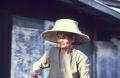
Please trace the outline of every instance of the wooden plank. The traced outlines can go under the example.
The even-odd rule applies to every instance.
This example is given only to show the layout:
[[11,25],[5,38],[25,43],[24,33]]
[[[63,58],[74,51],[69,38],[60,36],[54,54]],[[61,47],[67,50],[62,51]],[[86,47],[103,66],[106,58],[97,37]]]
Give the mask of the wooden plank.
[[98,1],[88,0],[78,0],[81,2],[92,7],[93,8],[97,9],[101,11],[114,17],[120,19],[120,13],[112,9],[108,6]]

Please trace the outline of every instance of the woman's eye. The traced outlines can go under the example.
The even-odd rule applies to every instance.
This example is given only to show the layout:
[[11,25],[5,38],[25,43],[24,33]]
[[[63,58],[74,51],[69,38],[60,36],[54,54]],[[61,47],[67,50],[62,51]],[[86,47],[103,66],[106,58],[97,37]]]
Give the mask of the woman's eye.
[[57,36],[58,39],[61,37]]

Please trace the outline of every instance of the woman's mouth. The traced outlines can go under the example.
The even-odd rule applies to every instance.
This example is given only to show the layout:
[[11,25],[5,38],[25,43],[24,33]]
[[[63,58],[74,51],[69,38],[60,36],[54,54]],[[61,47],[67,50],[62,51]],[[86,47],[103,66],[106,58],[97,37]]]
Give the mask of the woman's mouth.
[[64,46],[66,44],[62,43],[61,42],[60,46]]

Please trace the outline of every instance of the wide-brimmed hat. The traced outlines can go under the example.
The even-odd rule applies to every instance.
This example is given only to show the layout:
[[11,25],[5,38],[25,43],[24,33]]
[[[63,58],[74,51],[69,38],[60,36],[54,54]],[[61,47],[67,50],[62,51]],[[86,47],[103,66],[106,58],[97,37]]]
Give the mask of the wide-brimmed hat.
[[78,27],[78,23],[76,21],[69,19],[60,19],[58,20],[57,20],[54,27],[50,30],[45,31],[42,33],[42,37],[46,40],[56,43],[57,43],[57,32],[60,31],[66,32],[73,33],[75,34],[76,38],[74,42],[71,44],[76,45],[83,44],[89,41],[89,37],[81,32]]

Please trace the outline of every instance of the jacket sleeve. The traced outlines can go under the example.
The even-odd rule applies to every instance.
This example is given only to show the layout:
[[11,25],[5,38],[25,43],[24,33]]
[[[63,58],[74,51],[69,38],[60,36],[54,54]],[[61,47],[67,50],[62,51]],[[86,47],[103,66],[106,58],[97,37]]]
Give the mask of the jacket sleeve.
[[49,52],[47,52],[37,61],[33,64],[33,71],[40,70],[44,68],[45,68],[49,67],[50,61],[50,50],[47,51]]
[[90,78],[90,72],[89,74],[90,69],[90,65],[89,60],[87,56],[83,56],[82,59],[79,59],[78,68],[79,73],[80,77],[81,78]]

